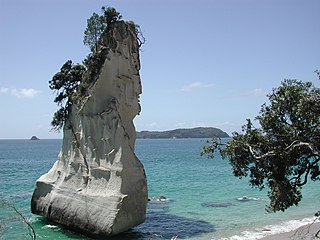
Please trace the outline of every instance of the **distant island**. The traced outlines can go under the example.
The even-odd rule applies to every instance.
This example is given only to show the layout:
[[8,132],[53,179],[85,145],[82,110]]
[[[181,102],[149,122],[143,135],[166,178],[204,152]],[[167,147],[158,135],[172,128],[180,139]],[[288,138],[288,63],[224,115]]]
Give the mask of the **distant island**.
[[33,136],[29,139],[32,140],[41,140],[38,138],[39,137]]
[[152,139],[176,138],[210,138],[214,137],[223,138],[228,138],[229,136],[228,134],[220,129],[211,127],[196,127],[198,128],[184,129],[178,129],[166,131],[145,131],[137,132],[137,138],[143,139],[147,138]]

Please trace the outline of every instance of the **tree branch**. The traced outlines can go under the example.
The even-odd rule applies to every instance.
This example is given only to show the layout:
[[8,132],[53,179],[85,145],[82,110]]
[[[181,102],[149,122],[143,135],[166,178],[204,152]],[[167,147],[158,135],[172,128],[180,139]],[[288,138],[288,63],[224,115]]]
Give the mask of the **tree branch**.
[[[300,183],[295,184],[299,187],[300,187],[306,184],[307,182],[308,177],[311,170],[311,166],[309,165],[307,168],[307,169],[305,173],[304,180],[302,183]],[[300,178],[301,177],[301,173],[299,177]]]
[[3,205],[12,209],[19,215],[23,222],[27,225],[29,233],[29,236],[33,239],[31,240],[36,240],[36,234],[35,230],[31,224],[22,213],[18,210],[16,206],[4,200],[1,200],[0,203],[0,205]]
[[259,160],[267,158],[267,157],[276,156],[275,152],[273,151],[271,151],[261,155],[262,156],[258,156],[256,152],[251,145],[247,144],[245,145],[248,147],[251,154],[256,160]]
[[314,148],[313,144],[305,142],[303,142],[296,140],[297,141],[293,141],[287,148],[284,149],[288,151],[286,152],[289,152],[298,147],[305,147],[309,148],[314,155],[319,156],[320,156],[320,155],[319,151]]

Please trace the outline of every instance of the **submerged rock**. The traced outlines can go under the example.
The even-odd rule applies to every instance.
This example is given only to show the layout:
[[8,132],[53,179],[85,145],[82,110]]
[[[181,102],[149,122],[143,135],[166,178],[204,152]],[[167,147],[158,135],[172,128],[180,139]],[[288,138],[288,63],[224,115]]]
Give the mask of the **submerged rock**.
[[31,203],[32,212],[46,217],[52,221],[92,235],[113,235],[127,230],[141,223],[145,220],[148,196],[146,178],[143,166],[134,153],[135,135],[135,128],[133,124],[133,119],[140,111],[139,96],[142,92],[139,72],[140,68],[139,55],[139,46],[134,29],[123,21],[114,23],[111,33],[112,39],[112,45],[109,49],[98,79],[90,88],[88,96],[72,105],[72,109],[63,131],[63,144],[57,160],[51,169],[37,180]]
[[201,204],[201,206],[206,207],[228,207],[233,205],[232,203],[224,202],[205,202]]

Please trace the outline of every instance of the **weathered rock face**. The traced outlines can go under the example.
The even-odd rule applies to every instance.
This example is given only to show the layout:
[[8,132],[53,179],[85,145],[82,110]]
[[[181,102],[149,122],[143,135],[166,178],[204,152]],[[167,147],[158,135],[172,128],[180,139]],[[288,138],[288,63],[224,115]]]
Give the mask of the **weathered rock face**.
[[139,52],[139,46],[133,29],[123,22],[117,22],[112,32],[113,37],[112,48],[108,53],[99,77],[89,91],[89,96],[77,104],[73,104],[69,119],[65,125],[62,148],[57,160],[51,170],[37,180],[31,203],[32,212],[46,217],[55,222],[95,235],[113,235],[127,230],[143,222],[145,218],[147,199],[147,187],[146,178],[143,166],[134,153],[135,133],[135,128],[133,124],[133,119],[140,111],[139,96],[141,92]]

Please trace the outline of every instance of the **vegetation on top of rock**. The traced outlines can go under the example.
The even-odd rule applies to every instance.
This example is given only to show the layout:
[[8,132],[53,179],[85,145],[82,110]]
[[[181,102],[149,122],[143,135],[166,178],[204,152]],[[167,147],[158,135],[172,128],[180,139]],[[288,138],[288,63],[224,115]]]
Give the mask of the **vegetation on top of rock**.
[[114,8],[108,7],[102,7],[102,15],[95,13],[87,20],[87,27],[85,31],[84,32],[84,38],[83,42],[85,46],[86,45],[89,46],[92,52],[94,51],[98,52],[99,41],[101,37],[101,36],[104,32],[108,32],[110,29],[111,24],[122,19],[122,17],[119,12],[117,12]]
[[211,138],[215,137],[220,138],[225,138],[229,137],[229,135],[221,130],[216,128],[210,127],[197,127],[199,128],[183,129],[178,129],[166,131],[145,131],[137,132],[137,138],[152,138],[156,139],[163,138]]
[[[206,154],[210,157],[214,157],[213,153],[218,150],[224,158],[228,158],[233,170],[233,174],[239,178],[246,177],[250,178],[249,182],[252,187],[257,187],[261,189],[265,187],[269,187],[268,196],[271,200],[267,209],[269,212],[284,211],[291,206],[298,205],[302,198],[301,188],[309,181],[320,181],[320,88],[315,87],[311,82],[304,82],[296,80],[284,80],[281,85],[273,90],[269,96],[269,103],[261,106],[260,114],[256,117],[261,127],[256,128],[250,119],[247,120],[247,124],[243,126],[242,133],[233,133],[232,139],[226,144],[214,138],[210,145],[204,147],[202,154]],[[320,74],[317,70],[316,72],[320,79]]]
[[61,67],[60,71],[53,76],[52,80],[49,81],[49,88],[57,93],[54,101],[60,107],[54,114],[51,124],[54,130],[60,130],[64,124],[68,116],[71,106],[73,102],[72,97],[78,89],[79,86],[83,79],[83,75],[86,70],[84,66],[80,64],[73,64],[71,60],[69,60]]
[[[84,38],[83,43],[90,47],[91,51],[82,64],[75,64],[70,60],[66,61],[61,68],[59,72],[55,74],[49,82],[49,88],[57,93],[54,101],[60,108],[54,113],[52,121],[51,120],[52,129],[58,131],[63,127],[67,120],[71,109],[72,104],[88,95],[88,89],[95,83],[99,76],[102,67],[110,49],[113,49],[116,43],[112,36],[112,25],[121,21],[122,17],[113,7],[102,7],[102,15],[95,13],[87,20],[87,27],[84,33]],[[141,33],[139,26],[130,21],[125,23],[130,30],[131,28],[136,35],[140,46],[145,40]]]

